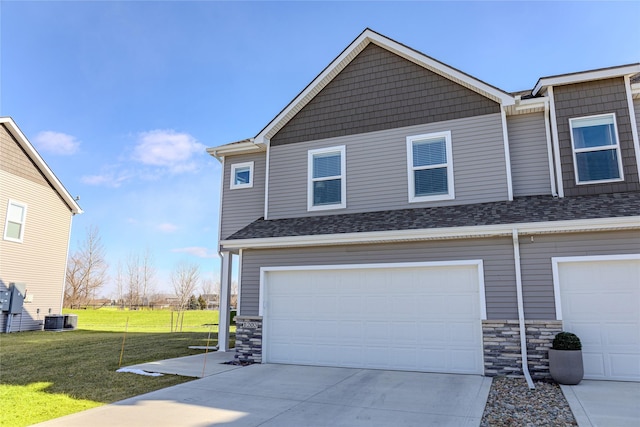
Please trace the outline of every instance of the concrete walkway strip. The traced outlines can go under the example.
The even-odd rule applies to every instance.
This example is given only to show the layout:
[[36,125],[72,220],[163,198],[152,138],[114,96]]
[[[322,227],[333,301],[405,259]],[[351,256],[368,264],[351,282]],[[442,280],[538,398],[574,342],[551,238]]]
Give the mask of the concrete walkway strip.
[[575,386],[560,385],[579,427],[606,427],[610,426],[623,427],[635,427],[640,426],[640,383],[635,382],[602,381],[584,380],[579,384]]

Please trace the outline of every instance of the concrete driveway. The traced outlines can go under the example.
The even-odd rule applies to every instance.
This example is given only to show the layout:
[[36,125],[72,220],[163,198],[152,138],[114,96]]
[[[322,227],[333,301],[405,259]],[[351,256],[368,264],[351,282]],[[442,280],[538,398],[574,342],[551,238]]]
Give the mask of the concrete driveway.
[[93,427],[121,425],[134,426],[280,426],[388,426],[392,425],[413,426],[435,425],[442,426],[479,426],[492,379],[478,376],[287,365],[259,364],[243,367],[224,365],[222,371],[209,362],[209,370],[204,378],[43,423],[42,426],[89,426]]
[[562,390],[580,427],[605,427],[610,426],[623,427],[627,426],[632,427],[640,426],[640,382],[625,382],[584,380],[575,386],[561,385]]

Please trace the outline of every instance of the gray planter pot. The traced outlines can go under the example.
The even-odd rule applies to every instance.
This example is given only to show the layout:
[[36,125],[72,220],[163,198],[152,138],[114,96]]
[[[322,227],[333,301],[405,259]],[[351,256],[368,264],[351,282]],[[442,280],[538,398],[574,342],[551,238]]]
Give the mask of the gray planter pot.
[[553,379],[560,384],[569,385],[578,385],[583,378],[584,372],[582,354],[582,350],[561,350],[549,349],[549,365],[550,373]]

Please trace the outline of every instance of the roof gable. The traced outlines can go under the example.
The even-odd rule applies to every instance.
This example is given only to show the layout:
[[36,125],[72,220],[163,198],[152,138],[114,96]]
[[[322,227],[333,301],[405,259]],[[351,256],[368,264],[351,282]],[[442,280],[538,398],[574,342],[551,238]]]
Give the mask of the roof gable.
[[471,90],[498,103],[506,106],[515,104],[515,100],[513,96],[454,68],[449,66],[371,30],[367,28],[293,100],[255,137],[255,143],[262,144],[267,142],[324,88],[372,42],[376,45]]
[[438,122],[500,112],[499,104],[484,96],[375,44],[371,42],[335,77],[270,139],[271,146],[350,135],[421,124]]
[[75,200],[56,176],[26,137],[18,127],[11,117],[0,117],[0,124],[4,125],[33,163],[39,170],[50,185],[60,196],[71,210],[73,214],[79,214],[84,212]]

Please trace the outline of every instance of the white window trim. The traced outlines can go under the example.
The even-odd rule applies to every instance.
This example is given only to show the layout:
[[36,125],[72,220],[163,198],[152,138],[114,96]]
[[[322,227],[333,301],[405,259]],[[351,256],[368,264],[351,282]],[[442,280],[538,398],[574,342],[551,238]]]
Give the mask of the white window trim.
[[[595,184],[624,181],[624,177],[621,152],[620,147],[620,143],[616,117],[615,113],[606,113],[608,114],[603,114],[577,117],[569,119],[569,131],[571,139],[575,181],[577,185],[582,185]],[[600,117],[612,117],[616,140],[616,145],[611,145],[576,149],[575,146],[573,134],[573,121],[591,118],[597,118]],[[576,153],[610,150],[615,149],[617,154],[618,168],[620,176],[619,178],[600,180],[580,181],[579,177]]]
[[[253,187],[254,179],[254,162],[253,161],[249,162],[237,163],[231,165],[230,185],[230,189],[234,189],[251,188]],[[235,184],[235,177],[236,169],[242,168],[244,167],[249,167],[249,182],[244,184]]]
[[[455,198],[453,160],[451,138],[451,131],[444,131],[435,133],[416,135],[406,137],[407,157],[408,196],[409,203],[423,202],[445,200],[451,200]],[[446,194],[427,196],[415,196],[415,189],[414,170],[440,168],[445,166],[447,169],[447,179],[448,193]],[[444,137],[445,141],[447,161],[446,164],[441,164],[422,167],[413,167],[413,142],[418,141],[432,139],[439,139]]]
[[[10,241],[18,243],[23,243],[24,234],[27,212],[27,204],[10,199],[9,198],[7,206],[6,215],[3,236],[4,240]],[[23,208],[23,216],[21,220],[21,224],[20,235],[18,239],[7,236],[8,225],[9,221],[9,210],[11,205],[19,206],[19,207]]]
[[[307,191],[307,210],[310,211],[329,210],[334,209],[342,209],[346,208],[346,149],[344,145],[339,146],[310,150],[308,152],[308,168]],[[341,202],[335,204],[314,206],[313,202],[313,182],[318,181],[336,179],[341,179]],[[341,175],[313,179],[313,157],[317,154],[331,153],[333,152],[339,152],[341,157]]]

